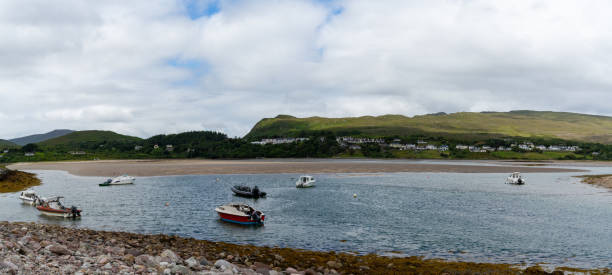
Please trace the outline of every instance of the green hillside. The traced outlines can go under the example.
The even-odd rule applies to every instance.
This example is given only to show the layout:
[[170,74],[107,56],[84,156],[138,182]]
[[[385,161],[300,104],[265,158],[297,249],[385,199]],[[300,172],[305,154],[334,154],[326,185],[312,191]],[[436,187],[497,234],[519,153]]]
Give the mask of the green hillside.
[[18,147],[18,145],[7,140],[0,139],[0,148],[11,148]]
[[328,118],[318,117],[300,118],[284,115],[263,119],[256,124],[246,137],[252,139],[271,136],[298,136],[305,132],[320,131],[331,131],[338,135],[400,136],[419,135],[445,136],[475,139],[489,137],[524,137],[555,138],[579,141],[612,144],[612,117],[560,112],[536,111],[512,111],[508,112],[484,112],[480,113],[466,112],[447,114],[443,113],[409,117],[398,115],[371,116],[340,118]]
[[55,138],[51,139],[38,143],[39,145],[46,146],[74,145],[77,145],[89,143],[122,142],[131,142],[140,141],[141,139],[137,137],[128,136],[115,133],[116,132],[108,131],[89,130],[85,131],[78,131],[74,132]]

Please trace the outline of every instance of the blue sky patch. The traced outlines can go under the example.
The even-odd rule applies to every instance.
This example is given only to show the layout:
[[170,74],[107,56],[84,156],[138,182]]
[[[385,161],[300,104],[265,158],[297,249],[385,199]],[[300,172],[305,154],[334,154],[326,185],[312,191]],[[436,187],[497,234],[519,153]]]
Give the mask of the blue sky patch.
[[210,68],[210,64],[202,60],[173,58],[166,62],[166,64],[172,67],[187,70],[191,72],[191,76],[184,79],[180,81],[174,82],[173,85],[182,86],[188,86],[195,85],[203,76],[209,72]]
[[195,20],[204,16],[209,17],[219,12],[220,12],[220,5],[219,0],[185,0],[184,2],[188,16],[193,20]]

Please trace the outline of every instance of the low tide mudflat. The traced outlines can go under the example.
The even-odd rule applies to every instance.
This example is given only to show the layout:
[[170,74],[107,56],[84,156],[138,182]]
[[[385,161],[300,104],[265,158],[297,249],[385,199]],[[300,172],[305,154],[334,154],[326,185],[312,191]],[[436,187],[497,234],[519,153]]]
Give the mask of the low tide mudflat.
[[295,159],[247,160],[190,160],[117,160],[49,162],[21,163],[10,165],[8,168],[26,170],[63,170],[75,175],[86,176],[106,176],[126,173],[135,176],[193,175],[202,174],[268,174],[291,173],[382,173],[405,172],[443,172],[466,173],[508,173],[516,171],[523,172],[569,172],[586,171],[575,167],[556,167],[518,166],[508,162],[492,162],[432,161],[378,160],[359,159],[355,160],[339,159],[315,159],[311,160]]

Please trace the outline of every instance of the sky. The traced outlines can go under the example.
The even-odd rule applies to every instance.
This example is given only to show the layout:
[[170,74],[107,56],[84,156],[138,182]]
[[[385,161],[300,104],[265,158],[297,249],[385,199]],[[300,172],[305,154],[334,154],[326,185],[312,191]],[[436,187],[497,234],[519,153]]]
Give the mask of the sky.
[[612,1],[528,0],[518,1],[464,0],[383,0],[379,1],[359,0],[258,0],[133,0],[129,1],[3,0],[0,4],[0,138],[7,139],[59,129],[87,130],[100,129],[141,137],[195,130],[221,131],[231,136],[243,136],[262,118],[285,114],[301,117],[316,116],[334,117],[397,114],[410,116],[436,112],[534,110],[546,110],[612,115],[612,29],[609,25]]

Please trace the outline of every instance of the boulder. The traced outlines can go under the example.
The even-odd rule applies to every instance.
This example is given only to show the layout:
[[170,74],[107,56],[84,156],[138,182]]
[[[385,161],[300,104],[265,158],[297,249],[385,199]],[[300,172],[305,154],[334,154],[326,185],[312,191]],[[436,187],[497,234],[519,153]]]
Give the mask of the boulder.
[[187,265],[189,267],[193,269],[198,268],[200,264],[199,263],[194,257],[190,257],[189,259],[185,260],[185,262]]
[[220,259],[215,262],[214,267],[222,271],[227,271],[225,270],[232,271],[235,267],[236,266],[232,264],[227,261]]
[[171,268],[172,274],[177,274],[184,275],[191,274],[191,273],[190,269],[182,265],[176,265]]
[[112,261],[112,258],[110,256],[106,255],[101,255],[97,258],[96,263],[103,266]]
[[46,249],[55,254],[62,255],[70,255],[73,253],[69,250],[68,250],[66,246],[57,244],[53,244],[48,246],[47,245]]
[[182,259],[174,252],[172,250],[166,249],[160,255],[163,261],[166,261],[170,263],[178,263],[182,262]]
[[146,254],[142,254],[144,255],[137,256],[135,259],[135,263],[138,265],[140,265],[148,267],[157,267],[158,265],[158,263],[153,256]]

